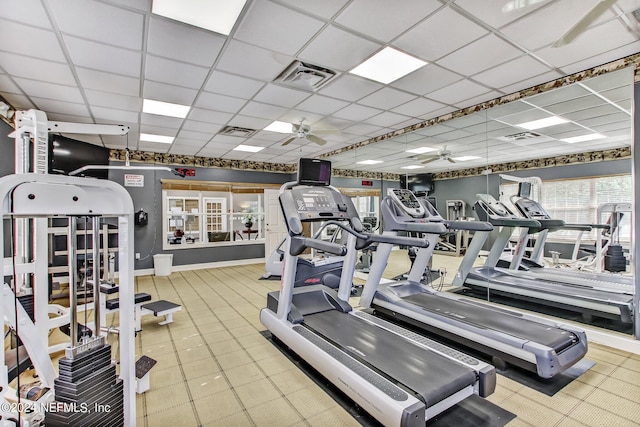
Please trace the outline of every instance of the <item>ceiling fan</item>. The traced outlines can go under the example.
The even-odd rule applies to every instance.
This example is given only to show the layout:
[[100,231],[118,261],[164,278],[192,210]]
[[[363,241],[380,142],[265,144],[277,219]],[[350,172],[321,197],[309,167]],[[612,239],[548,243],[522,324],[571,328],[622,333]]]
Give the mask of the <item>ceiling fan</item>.
[[[599,0],[597,3],[557,40],[555,42],[552,46],[554,49],[568,44],[581,34],[598,18],[609,8],[615,4],[617,0]],[[546,0],[509,0],[502,9],[505,14],[517,10],[526,8]]]
[[426,156],[422,155],[412,157],[421,161],[422,164],[425,164],[433,162],[437,160],[445,160],[451,163],[456,163],[456,161],[451,158],[452,152],[446,149],[446,146],[445,146],[435,154]]
[[296,139],[300,138],[304,138],[319,145],[325,145],[327,141],[317,136],[316,134],[332,134],[339,133],[339,131],[331,129],[317,130],[312,130],[309,124],[304,123],[305,118],[302,118],[298,124],[292,124],[292,134],[294,135],[282,143],[282,147],[287,145]]

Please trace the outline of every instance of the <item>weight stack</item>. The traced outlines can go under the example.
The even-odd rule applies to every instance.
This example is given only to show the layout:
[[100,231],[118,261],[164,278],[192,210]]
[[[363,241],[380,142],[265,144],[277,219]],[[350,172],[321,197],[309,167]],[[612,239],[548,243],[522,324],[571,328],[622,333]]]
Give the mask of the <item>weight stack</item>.
[[115,364],[111,362],[111,345],[103,345],[78,356],[73,359],[63,358],[59,360],[59,376],[54,382],[55,401],[49,405],[45,417],[45,426],[108,426],[119,427],[124,425],[123,388],[123,382],[117,377]]
[[626,259],[624,256],[622,246],[618,244],[611,244],[609,247],[605,256],[605,270],[611,272],[621,272],[626,270]]

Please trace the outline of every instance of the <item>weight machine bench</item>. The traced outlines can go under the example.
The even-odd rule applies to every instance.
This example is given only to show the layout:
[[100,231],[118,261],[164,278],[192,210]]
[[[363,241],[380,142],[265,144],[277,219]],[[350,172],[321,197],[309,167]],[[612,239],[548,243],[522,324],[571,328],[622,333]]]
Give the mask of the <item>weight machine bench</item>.
[[[136,293],[134,297],[135,298],[134,311],[134,316],[136,332],[141,331],[141,319],[144,315],[151,314],[157,317],[164,316],[164,320],[158,323],[162,326],[173,322],[173,313],[181,310],[183,306],[164,300],[150,302],[152,297],[147,293]],[[100,297],[102,324],[106,324],[106,314],[119,311],[119,301],[117,298],[107,299],[105,295],[110,295],[118,292],[118,286],[108,282],[100,284]]]

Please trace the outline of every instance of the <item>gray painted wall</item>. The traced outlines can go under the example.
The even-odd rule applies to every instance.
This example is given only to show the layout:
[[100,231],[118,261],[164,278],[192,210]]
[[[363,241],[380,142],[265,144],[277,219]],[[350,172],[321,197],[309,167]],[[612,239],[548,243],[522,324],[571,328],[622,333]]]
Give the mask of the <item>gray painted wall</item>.
[[0,177],[10,174],[14,172],[14,139],[9,137],[8,134],[12,132],[13,128],[0,119]]

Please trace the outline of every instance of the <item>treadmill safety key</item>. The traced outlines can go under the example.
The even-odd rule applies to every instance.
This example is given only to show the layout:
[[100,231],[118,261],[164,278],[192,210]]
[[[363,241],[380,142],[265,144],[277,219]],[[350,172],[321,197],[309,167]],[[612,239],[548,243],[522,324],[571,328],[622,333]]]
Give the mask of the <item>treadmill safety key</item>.
[[165,316],[165,320],[160,322],[159,321],[159,325],[165,325],[173,322],[173,313],[177,312],[182,310],[182,306],[165,300],[161,300],[142,305],[142,309],[153,313],[155,317],[161,316]]

